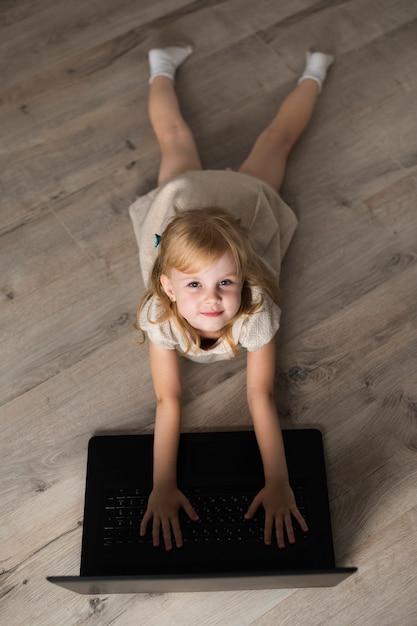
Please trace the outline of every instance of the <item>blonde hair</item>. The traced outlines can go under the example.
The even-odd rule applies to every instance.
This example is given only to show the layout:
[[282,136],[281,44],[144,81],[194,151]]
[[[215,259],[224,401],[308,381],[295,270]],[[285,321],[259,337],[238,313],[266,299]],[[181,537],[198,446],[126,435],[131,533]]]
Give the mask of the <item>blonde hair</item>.
[[226,253],[230,251],[243,284],[240,307],[233,319],[229,321],[222,330],[222,336],[227,340],[235,355],[240,352],[233,338],[232,329],[234,322],[243,314],[251,315],[263,305],[263,298],[253,303],[251,288],[258,287],[277,304],[279,299],[279,287],[259,256],[254,252],[247,230],[241,226],[240,221],[221,208],[192,209],[178,212],[169,223],[161,237],[158,249],[158,255],[152,268],[149,287],[138,306],[136,328],[142,331],[140,324],[140,316],[144,307],[152,296],[156,296],[162,304],[163,312],[158,319],[148,321],[152,323],[159,324],[169,319],[174,322],[184,337],[186,344],[185,355],[193,346],[200,347],[200,337],[198,333],[177,310],[176,302],[172,302],[165,292],[161,283],[161,275],[168,274],[173,269],[186,273],[199,271],[204,267],[209,267]]

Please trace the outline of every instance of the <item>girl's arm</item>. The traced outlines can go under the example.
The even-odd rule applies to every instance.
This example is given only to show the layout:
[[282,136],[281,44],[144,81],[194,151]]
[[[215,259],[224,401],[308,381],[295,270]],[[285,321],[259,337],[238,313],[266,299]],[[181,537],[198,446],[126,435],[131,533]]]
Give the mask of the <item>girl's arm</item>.
[[177,547],[182,546],[182,539],[178,516],[179,509],[183,507],[188,515],[195,520],[199,518],[187,499],[179,490],[177,486],[177,456],[180,434],[181,410],[181,380],[178,356],[175,350],[166,350],[150,342],[150,363],[157,404],[156,409],[154,440],[154,454],[153,489],[149,497],[148,506],[142,521],[140,529],[141,536],[145,534],[148,522],[153,518],[152,528],[153,542],[155,546],[159,546],[161,527],[166,550],[172,549],[171,527]]
[[257,351],[247,353],[247,398],[263,463],[265,479],[265,486],[254,499],[246,515],[248,519],[252,517],[261,504],[265,508],[265,524],[264,537],[265,543],[270,544],[274,523],[278,546],[284,548],[284,525],[290,542],[294,543],[294,536],[291,515],[295,517],[304,531],[308,529],[304,519],[298,510],[293,493],[289,484],[288,474],[281,430],[273,395],[273,391],[275,372],[275,344],[273,340]]

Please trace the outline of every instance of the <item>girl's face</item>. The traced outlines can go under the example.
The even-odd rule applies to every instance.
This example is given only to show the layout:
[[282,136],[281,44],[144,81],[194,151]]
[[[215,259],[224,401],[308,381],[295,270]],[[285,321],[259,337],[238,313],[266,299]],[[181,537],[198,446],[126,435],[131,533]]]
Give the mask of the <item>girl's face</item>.
[[173,268],[168,275],[161,275],[161,283],[165,292],[172,301],[176,301],[178,310],[193,328],[197,330],[201,337],[210,338],[215,338],[220,336],[222,328],[234,317],[240,307],[243,282],[239,276],[231,253],[227,252],[211,266],[198,272],[184,273]]

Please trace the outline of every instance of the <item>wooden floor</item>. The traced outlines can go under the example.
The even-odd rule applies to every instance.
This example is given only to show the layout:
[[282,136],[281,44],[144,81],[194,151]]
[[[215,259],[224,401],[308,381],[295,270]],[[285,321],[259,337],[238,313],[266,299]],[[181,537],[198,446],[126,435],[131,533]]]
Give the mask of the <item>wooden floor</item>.
[[[417,146],[417,2],[411,0],[164,0],[3,0],[0,6],[1,128],[0,186],[1,436],[0,459],[1,623],[18,626],[199,624],[270,626],[360,625],[413,626],[417,623]],[[291,157],[282,196],[295,210],[301,223],[282,269],[283,313],[279,344],[276,396],[284,427],[319,426],[324,433],[337,564],[358,566],[358,574],[333,589],[82,597],[49,584],[46,575],[78,574],[87,442],[95,432],[143,432],[153,430],[154,400],[146,346],[136,346],[132,325],[143,288],[128,207],[135,197],[155,186],[159,154],[147,117],[147,50],[154,44],[192,39],[196,50],[178,76],[178,91],[207,168],[238,167],[255,138],[298,79],[307,47],[333,50],[336,58],[311,125]],[[244,359],[207,366],[184,362],[185,389],[184,430],[250,426],[244,395]]]

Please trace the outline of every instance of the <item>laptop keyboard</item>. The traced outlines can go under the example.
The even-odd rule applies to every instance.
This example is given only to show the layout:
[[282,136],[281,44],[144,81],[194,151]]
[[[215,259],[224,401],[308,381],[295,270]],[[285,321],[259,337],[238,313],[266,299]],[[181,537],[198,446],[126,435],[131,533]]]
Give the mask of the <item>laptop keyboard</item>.
[[[198,522],[191,521],[184,512],[180,511],[180,520],[183,539],[184,543],[200,542],[237,543],[263,542],[264,520],[264,512],[262,507],[253,519],[246,521],[243,517],[253,499],[254,494],[195,493],[185,492],[200,518]],[[153,542],[150,529],[152,523],[148,524],[148,531],[144,538],[139,535],[139,529],[142,518],[146,510],[148,496],[145,496],[136,489],[118,489],[107,493],[105,505],[103,542],[105,546],[110,546],[124,544],[134,544]],[[307,519],[307,503],[302,488],[294,489],[300,513]],[[293,520],[293,526],[296,539],[307,539],[308,535],[302,532],[297,522]]]

